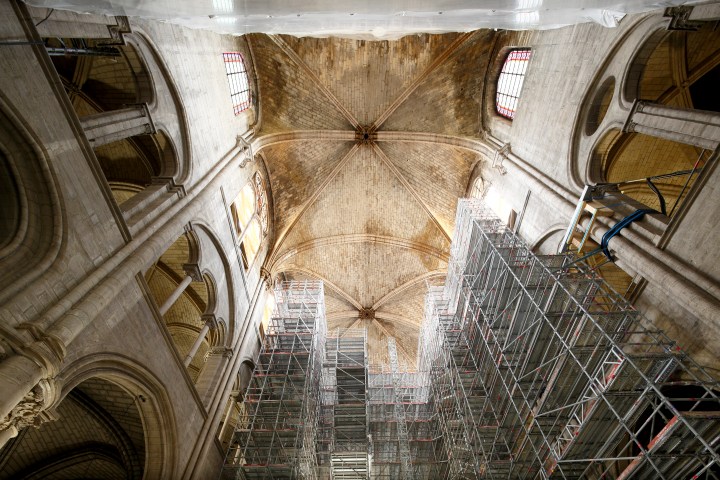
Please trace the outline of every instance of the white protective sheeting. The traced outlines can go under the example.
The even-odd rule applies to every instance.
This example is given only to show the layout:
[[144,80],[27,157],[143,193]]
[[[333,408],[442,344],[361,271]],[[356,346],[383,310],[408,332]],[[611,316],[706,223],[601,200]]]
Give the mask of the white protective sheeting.
[[546,29],[587,22],[594,22],[607,27],[615,27],[626,13],[635,13],[688,3],[682,0],[627,0],[623,1],[605,0],[367,0],[363,2],[348,0],[309,0],[305,1],[277,0],[26,0],[30,5],[99,14],[135,16],[169,22],[190,27],[240,35],[255,32],[288,34],[298,36],[339,36],[374,39],[396,38],[408,34],[421,32],[436,33],[469,31],[481,28],[522,30],[529,29]]

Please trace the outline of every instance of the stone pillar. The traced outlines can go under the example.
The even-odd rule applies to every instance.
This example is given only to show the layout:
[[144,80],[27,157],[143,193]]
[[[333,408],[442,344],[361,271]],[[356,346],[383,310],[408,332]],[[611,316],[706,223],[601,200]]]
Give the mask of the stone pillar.
[[187,275],[177,287],[170,295],[160,307],[160,313],[164,316],[174,304],[193,280],[191,276]]
[[204,281],[198,264],[184,264],[183,268],[186,274],[187,275],[159,308],[161,315],[165,315],[179,298],[192,281],[200,282]]
[[0,419],[0,448],[5,445],[8,441],[17,436],[20,430],[29,426],[38,427],[45,422],[57,419],[51,412],[45,410],[52,401],[52,384],[46,381],[42,381],[28,392],[4,418]]
[[[87,276],[58,302],[37,319],[27,325],[31,330],[45,334],[61,350],[75,339],[122,291],[125,286],[136,281],[137,272],[146,270],[182,232],[180,226],[193,220],[204,211],[209,200],[238,166],[240,162],[237,153],[241,146],[240,141],[204,176],[192,186],[188,194],[159,215],[155,221],[157,227],[144,229],[128,243]],[[46,368],[23,355],[14,354],[0,361],[0,420],[14,409],[27,393],[46,376],[51,376]],[[46,340],[36,340],[29,348],[46,348]]]
[[232,349],[222,346],[217,346],[211,348],[207,356],[206,362],[197,379],[195,387],[203,403],[206,407],[210,404],[215,394],[223,392],[218,392],[217,388],[221,378],[228,363],[233,354]]
[[202,342],[204,341],[207,334],[210,330],[216,328],[217,322],[214,314],[203,314],[201,318],[206,321],[205,322],[200,332],[198,337],[185,358],[183,362],[184,366],[187,367],[189,366],[198,350]]
[[640,100],[636,100],[623,128],[624,132],[635,132],[699,147],[712,151],[716,149],[720,141],[720,114],[713,112],[673,107]]
[[156,132],[146,103],[131,107],[99,113],[81,117],[79,120],[92,147],[96,147],[141,134],[151,134]]
[[236,403],[238,402],[239,392],[235,391],[231,392],[227,403],[227,407],[222,425],[222,429],[219,437],[224,447],[228,446],[225,442],[228,437],[228,432],[230,428],[230,419],[234,409]]

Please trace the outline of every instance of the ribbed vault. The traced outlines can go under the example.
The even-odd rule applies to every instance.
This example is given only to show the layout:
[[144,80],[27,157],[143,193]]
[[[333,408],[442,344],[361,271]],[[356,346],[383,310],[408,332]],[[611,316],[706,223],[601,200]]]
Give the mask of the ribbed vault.
[[[372,361],[384,362],[387,336],[397,337],[401,362],[413,365],[427,285],[440,283],[447,268],[457,198],[463,196],[479,155],[462,144],[478,138],[485,76],[494,33],[479,31],[467,34],[413,35],[394,41],[370,41],[330,38],[325,39],[259,35],[249,36],[259,83],[262,125],[258,136],[268,138],[261,151],[269,173],[274,203],[275,238],[266,265],[273,275],[289,279],[319,278],[325,281],[329,328],[367,326]],[[452,144],[450,137],[463,140]]]

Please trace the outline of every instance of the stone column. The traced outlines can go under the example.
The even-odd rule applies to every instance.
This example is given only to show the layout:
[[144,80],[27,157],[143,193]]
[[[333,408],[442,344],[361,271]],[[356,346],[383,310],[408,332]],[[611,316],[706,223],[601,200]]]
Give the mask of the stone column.
[[234,409],[236,403],[238,402],[239,392],[233,390],[228,398],[227,407],[222,425],[223,425],[219,437],[225,447],[224,441],[229,433],[227,433],[230,426],[230,419]]
[[191,276],[187,275],[177,287],[170,295],[160,307],[160,313],[164,316],[179,298],[185,290],[193,280]]
[[206,407],[211,403],[213,396],[217,394],[217,387],[228,364],[233,354],[232,349],[224,346],[215,346],[210,349],[205,364],[197,378],[195,387],[203,403]]
[[720,141],[720,114],[713,112],[673,107],[640,100],[636,100],[623,128],[624,132],[635,132],[699,147],[712,151],[716,149]]
[[198,337],[185,358],[183,362],[184,366],[187,367],[189,366],[198,350],[202,342],[204,341],[207,334],[210,330],[215,328],[217,324],[216,319],[214,314],[203,314],[201,318],[206,321],[205,322],[200,332]]
[[79,120],[92,147],[96,147],[141,134],[151,134],[156,132],[146,103],[131,107],[99,113],[81,117]]
[[199,282],[203,281],[202,274],[197,264],[184,264],[183,268],[186,274],[187,275],[159,308],[161,315],[165,315],[184,292],[191,282],[195,281]]
[[[32,349],[48,349],[48,339],[61,350],[75,339],[122,291],[130,282],[135,282],[137,273],[146,270],[182,233],[182,226],[193,220],[204,211],[210,198],[215,195],[225,180],[240,164],[238,152],[242,147],[240,141],[195,184],[191,188],[187,195],[179,200],[155,219],[155,227],[143,229],[127,244],[88,275],[58,302],[47,310],[44,314],[27,325],[29,329],[44,335],[43,339],[36,335],[37,340],[27,348]],[[0,361],[0,417],[0,422],[37,383],[47,376],[51,376],[46,368],[22,355],[14,354]]]

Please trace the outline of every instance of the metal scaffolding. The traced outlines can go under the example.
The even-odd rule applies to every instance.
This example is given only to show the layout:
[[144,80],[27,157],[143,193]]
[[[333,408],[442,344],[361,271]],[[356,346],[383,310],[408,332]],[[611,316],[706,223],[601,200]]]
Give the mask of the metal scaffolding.
[[389,365],[374,365],[370,367],[368,400],[369,408],[370,441],[372,457],[371,479],[383,480],[388,479],[424,479],[428,480],[445,478],[446,462],[442,439],[438,434],[438,425],[434,405],[430,396],[430,378],[427,372],[416,371],[406,372],[398,370],[397,351],[394,338],[388,338]]
[[395,339],[388,338],[388,365],[369,365],[366,329],[336,330],[326,335],[321,283],[286,283],[276,292],[277,304],[246,398],[247,420],[238,423],[224,468],[224,478],[260,479],[493,479],[608,478],[631,479],[720,479],[720,398],[720,385],[661,332],[657,330],[585,264],[569,254],[537,257],[478,200],[460,200],[446,286],[430,288],[426,301],[426,315],[420,331],[416,369],[410,373],[399,370]]
[[720,434],[720,405],[717,382],[675,346],[663,333],[650,328],[638,313],[588,269],[564,255],[542,257],[534,256],[520,240],[476,200],[461,200],[458,213],[458,244],[454,244],[447,286],[428,295],[426,321],[420,342],[421,367],[432,372],[434,397],[447,450],[450,478],[719,478],[720,459],[716,450]]
[[326,357],[323,369],[322,392],[322,406],[321,467],[325,478],[349,480],[368,479],[369,466],[368,461],[368,425],[367,416],[368,362],[366,329],[338,329],[329,333],[326,344]]
[[326,330],[323,287],[322,282],[284,282],[275,291],[276,308],[273,314],[244,400],[248,419],[237,427],[226,457],[222,479],[271,479],[288,478],[311,479],[317,478],[316,438],[318,434],[320,407],[320,385],[322,364],[324,359]]

